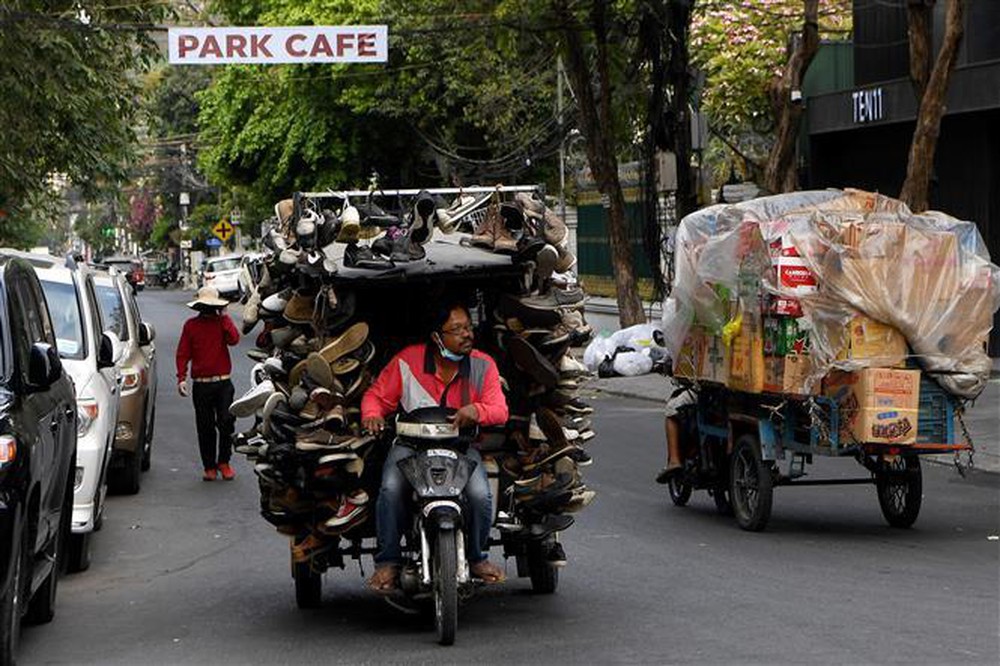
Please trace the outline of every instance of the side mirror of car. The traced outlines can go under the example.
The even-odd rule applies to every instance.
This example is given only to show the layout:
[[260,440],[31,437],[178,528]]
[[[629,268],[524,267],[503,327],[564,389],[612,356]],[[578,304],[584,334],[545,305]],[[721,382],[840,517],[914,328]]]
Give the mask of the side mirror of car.
[[138,338],[140,346],[147,346],[155,340],[156,335],[154,326],[147,322],[141,322],[139,328],[139,334]]
[[57,350],[52,346],[46,343],[34,343],[31,348],[28,367],[28,383],[33,390],[44,390],[51,386],[62,374],[62,365]]
[[105,331],[100,337],[97,354],[97,365],[99,369],[112,367],[116,364],[117,360],[116,356],[120,354],[120,342],[117,335],[110,331]]

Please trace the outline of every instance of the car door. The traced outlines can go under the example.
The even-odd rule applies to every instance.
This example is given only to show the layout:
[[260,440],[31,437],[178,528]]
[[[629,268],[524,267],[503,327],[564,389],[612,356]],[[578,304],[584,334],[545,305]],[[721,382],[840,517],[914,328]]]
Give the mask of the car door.
[[[147,384],[143,387],[146,394],[144,417],[147,427],[152,425],[150,421],[156,396],[156,346],[154,340],[145,345],[139,345],[139,351],[144,361],[144,380]],[[142,321],[136,298],[129,290],[123,290],[123,295],[130,322],[130,328],[137,345],[140,338],[139,331]]]
[[35,280],[30,279],[18,269],[11,280],[11,318],[15,331],[20,382],[27,389],[24,400],[26,415],[33,423],[36,435],[31,460],[31,476],[39,485],[41,501],[35,550],[46,544],[56,528],[64,492],[65,470],[60,474],[59,451],[65,418],[62,412],[63,406],[60,402],[58,386],[37,390],[29,387],[28,368],[32,345],[39,342],[55,345],[50,323],[47,336],[45,326],[48,321],[47,305]]
[[[118,369],[115,364],[98,370],[97,380],[102,382],[103,386],[102,392],[110,397],[107,405],[102,405],[102,409],[107,409],[109,414],[107,421],[110,425],[110,435],[107,442],[107,448],[101,473],[103,478],[109,460],[114,439],[115,425],[118,421],[119,403],[119,392]],[[83,278],[83,296],[88,313],[90,325],[90,334],[94,342],[94,353],[96,358],[102,339],[103,331],[106,330],[99,307],[92,275],[88,274]]]

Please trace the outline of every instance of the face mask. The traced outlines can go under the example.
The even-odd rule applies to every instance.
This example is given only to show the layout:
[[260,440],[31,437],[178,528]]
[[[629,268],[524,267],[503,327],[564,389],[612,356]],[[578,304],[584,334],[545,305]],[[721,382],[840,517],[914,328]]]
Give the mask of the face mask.
[[442,342],[439,335],[435,334],[434,340],[442,357],[453,362],[459,362],[464,359],[466,355],[453,352],[445,347]]

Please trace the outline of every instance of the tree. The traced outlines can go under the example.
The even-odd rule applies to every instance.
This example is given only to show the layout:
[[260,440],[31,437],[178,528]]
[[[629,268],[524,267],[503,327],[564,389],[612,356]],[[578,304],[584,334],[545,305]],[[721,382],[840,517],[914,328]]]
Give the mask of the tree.
[[5,224],[33,225],[30,213],[41,199],[59,196],[45,186],[48,175],[58,173],[90,199],[107,183],[121,181],[133,147],[134,98],[138,88],[133,73],[144,69],[157,54],[156,44],[142,31],[132,26],[157,23],[167,13],[163,3],[152,0],[123,3],[117,0],[97,0],[83,4],[67,0],[54,0],[44,3],[15,0],[0,5],[0,109],[0,124],[4,133],[0,146],[0,198],[9,217]]
[[[581,19],[570,9],[565,0],[556,0],[555,11],[560,22],[567,55],[567,70],[577,98],[578,116],[582,133],[585,137],[588,160],[599,189],[609,199],[608,228],[620,323],[623,327],[646,322],[638,292],[636,276],[625,211],[625,200],[618,174],[618,149],[612,112],[612,99],[613,91],[609,50],[612,34],[609,22],[610,3],[603,0],[593,0],[587,19]],[[583,34],[591,34],[593,41],[593,56],[588,58],[583,41]]]
[[[741,2],[697,2],[692,16],[690,46],[692,62],[704,76],[700,91],[701,109],[707,116],[712,137],[707,160],[712,166],[716,182],[723,182],[735,164],[745,177],[763,183],[766,162],[775,142],[779,120],[771,93],[784,77],[794,51],[788,49],[796,33],[803,30],[805,16],[803,0],[745,0]],[[852,23],[851,0],[819,0],[816,16],[819,39],[849,39]],[[781,97],[790,102],[790,93]]]
[[765,188],[772,193],[790,192],[798,188],[796,152],[800,121],[803,110],[802,97],[802,83],[804,76],[819,48],[819,31],[818,20],[819,0],[803,0],[804,18],[801,33],[793,40],[787,65],[780,77],[775,77],[770,86],[769,95],[774,115],[777,119],[774,141],[767,162],[764,175]]
[[948,0],[942,45],[928,74],[928,67],[931,57],[931,15],[934,0],[910,0],[907,5],[908,13],[911,79],[919,105],[916,124],[908,157],[906,176],[899,197],[915,212],[925,211],[929,205],[929,186],[941,123],[945,110],[944,101],[964,31],[964,16],[966,0]]

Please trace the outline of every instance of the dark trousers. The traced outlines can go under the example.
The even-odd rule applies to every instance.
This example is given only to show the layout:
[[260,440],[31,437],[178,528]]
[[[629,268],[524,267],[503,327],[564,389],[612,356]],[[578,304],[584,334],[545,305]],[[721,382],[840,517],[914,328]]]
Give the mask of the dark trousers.
[[229,462],[232,448],[232,437],[235,426],[235,419],[228,411],[234,397],[234,386],[229,379],[215,382],[193,382],[192,397],[194,402],[198,440],[202,462],[205,469],[214,469],[219,464]]

